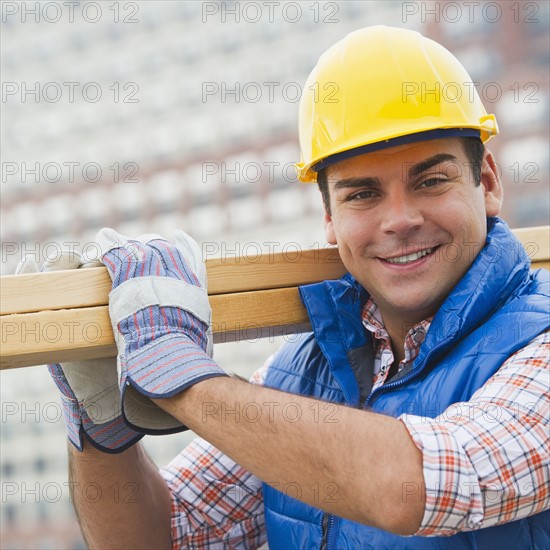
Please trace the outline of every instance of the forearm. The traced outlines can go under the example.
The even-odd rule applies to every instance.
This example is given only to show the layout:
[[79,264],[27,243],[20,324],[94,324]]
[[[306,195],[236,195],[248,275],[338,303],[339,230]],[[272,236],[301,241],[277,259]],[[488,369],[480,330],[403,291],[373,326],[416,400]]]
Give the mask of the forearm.
[[72,491],[72,497],[82,531],[89,548],[114,549],[121,548],[166,549],[171,548],[170,505],[170,496],[168,488],[155,466],[147,456],[141,445],[137,444],[120,454],[107,454],[99,451],[86,442],[83,453],[78,452],[69,444],[69,474]]
[[401,422],[392,418],[256,386],[231,378],[215,378],[206,380],[171,398],[155,401],[162,407],[259,478],[278,488],[297,483],[301,490],[300,500],[340,516],[402,534],[413,534],[420,524],[424,508],[422,492],[404,501],[403,490],[406,483],[415,483],[420,487],[423,481],[421,455]]

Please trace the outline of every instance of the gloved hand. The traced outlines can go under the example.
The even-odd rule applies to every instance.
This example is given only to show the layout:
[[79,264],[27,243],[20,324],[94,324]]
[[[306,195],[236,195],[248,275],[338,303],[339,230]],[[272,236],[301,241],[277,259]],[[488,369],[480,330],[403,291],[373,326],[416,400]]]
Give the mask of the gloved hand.
[[[117,367],[116,358],[103,359],[48,365],[49,372],[61,393],[62,405],[69,439],[80,452],[83,448],[83,436],[87,438],[93,446],[105,452],[112,453],[122,452],[144,436],[124,424],[120,409],[120,393],[118,385]],[[33,260],[22,260],[16,268],[16,274],[43,272],[101,266],[99,262],[83,263],[80,254],[72,251],[63,251],[58,257],[47,259],[41,267]]]
[[[211,314],[206,288],[206,272],[197,243],[182,231],[175,232],[175,245],[157,235],[145,235],[132,240],[106,227],[98,233],[96,240],[102,251],[102,261],[110,273],[114,285],[109,297],[109,310],[118,350],[119,371],[123,414],[127,424],[145,433],[164,433],[168,431],[148,421],[152,403],[149,398],[157,399],[170,397],[198,382],[208,378],[227,375],[212,359]],[[174,418],[174,431],[188,429]]]

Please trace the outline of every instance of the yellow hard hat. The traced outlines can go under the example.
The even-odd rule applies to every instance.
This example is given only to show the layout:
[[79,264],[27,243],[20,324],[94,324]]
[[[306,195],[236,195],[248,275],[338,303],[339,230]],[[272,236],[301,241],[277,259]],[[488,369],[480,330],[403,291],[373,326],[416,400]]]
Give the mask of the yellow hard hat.
[[322,55],[306,82],[300,102],[299,133],[301,160],[297,165],[299,179],[305,182],[316,182],[318,170],[345,158],[385,147],[409,142],[448,136],[478,136],[484,143],[499,132],[495,115],[487,113],[469,75],[457,59],[444,47],[415,31],[383,26],[372,26],[351,33],[334,45]]

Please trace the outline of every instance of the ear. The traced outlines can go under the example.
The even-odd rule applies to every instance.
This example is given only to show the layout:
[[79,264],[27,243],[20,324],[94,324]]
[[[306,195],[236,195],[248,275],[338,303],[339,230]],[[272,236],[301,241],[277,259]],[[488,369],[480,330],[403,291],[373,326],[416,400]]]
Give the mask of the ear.
[[336,237],[335,235],[333,223],[331,215],[327,212],[326,208],[323,204],[324,217],[323,221],[325,230],[325,236],[328,243],[332,245],[336,245],[337,243]]
[[485,151],[481,172],[481,184],[484,189],[484,197],[486,212],[486,216],[496,216],[500,213],[503,197],[503,189],[498,172],[498,167],[490,150]]

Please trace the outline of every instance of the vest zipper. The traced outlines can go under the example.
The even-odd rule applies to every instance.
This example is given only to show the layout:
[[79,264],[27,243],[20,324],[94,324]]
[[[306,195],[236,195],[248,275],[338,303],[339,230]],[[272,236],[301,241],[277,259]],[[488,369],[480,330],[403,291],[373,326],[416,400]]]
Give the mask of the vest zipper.
[[[417,370],[397,381],[380,386],[370,393],[365,402],[366,408],[372,401],[373,397],[385,390],[391,389],[406,383],[424,370],[430,356],[426,357],[423,365]],[[322,538],[319,550],[329,550],[329,543],[331,534],[335,519],[333,515],[324,512],[321,525],[322,531]],[[434,347],[429,355],[431,355],[440,348],[445,346],[447,342],[445,341],[438,346]]]
[[334,523],[334,517],[332,514],[324,513],[322,521],[322,538],[319,550],[328,550],[328,545],[330,533]]
[[385,391],[386,390],[390,390],[406,383],[421,373],[427,365],[429,357],[439,350],[441,348],[445,347],[450,340],[442,342],[437,346],[435,346],[424,360],[423,365],[417,370],[413,371],[401,379],[378,387],[370,393],[365,402],[365,407],[368,407],[372,403],[373,399],[376,395]]

